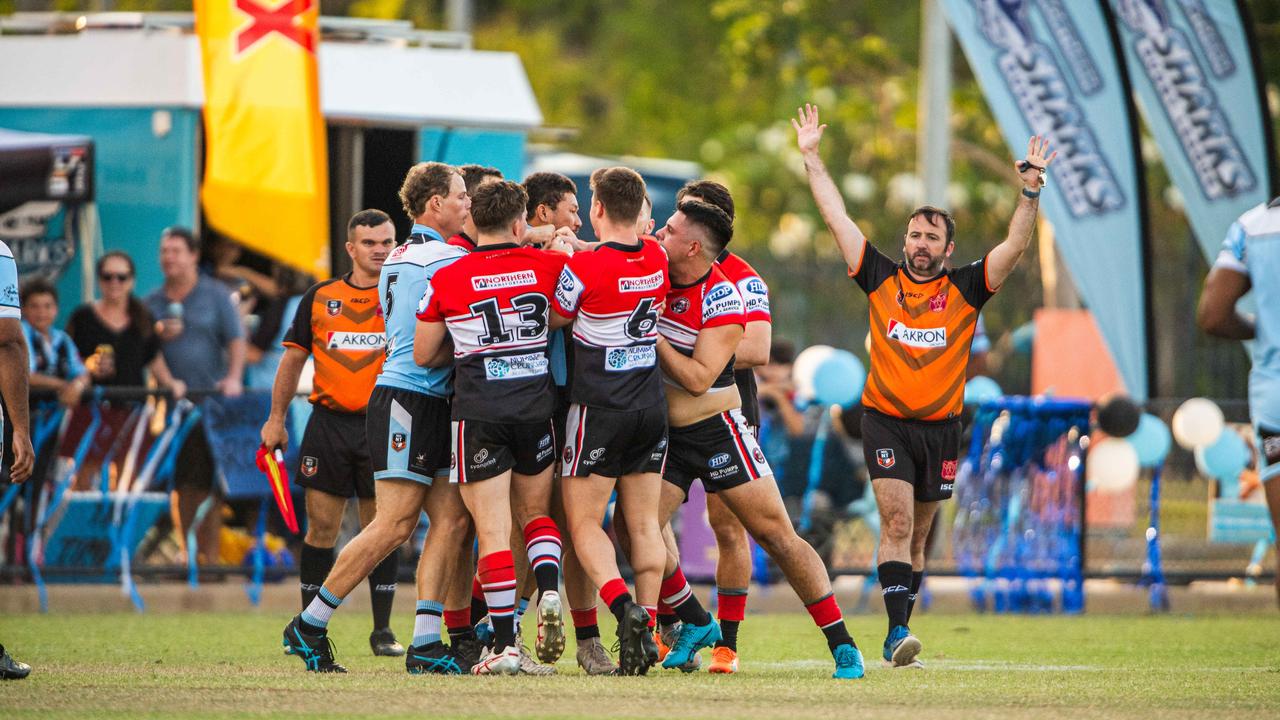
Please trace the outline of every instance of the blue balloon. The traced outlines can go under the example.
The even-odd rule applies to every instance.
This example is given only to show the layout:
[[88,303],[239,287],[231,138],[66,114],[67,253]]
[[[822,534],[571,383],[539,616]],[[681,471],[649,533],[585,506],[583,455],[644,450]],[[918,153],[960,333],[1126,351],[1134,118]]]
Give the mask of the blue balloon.
[[814,374],[813,386],[815,400],[824,405],[848,406],[860,397],[866,380],[866,372],[858,358],[846,350],[837,349],[819,365]]
[[1204,472],[1213,478],[1226,483],[1234,483],[1240,474],[1247,466],[1250,459],[1250,451],[1245,441],[1228,426],[1214,443],[1199,450]]
[[1144,413],[1140,418],[1137,429],[1125,439],[1132,445],[1137,453],[1141,466],[1146,467],[1156,467],[1163,463],[1171,448],[1172,439],[1170,430],[1161,419],[1148,413]]
[[1002,397],[1003,393],[997,382],[986,376],[977,376],[967,381],[964,391],[964,404],[969,405],[976,405],[989,400]]

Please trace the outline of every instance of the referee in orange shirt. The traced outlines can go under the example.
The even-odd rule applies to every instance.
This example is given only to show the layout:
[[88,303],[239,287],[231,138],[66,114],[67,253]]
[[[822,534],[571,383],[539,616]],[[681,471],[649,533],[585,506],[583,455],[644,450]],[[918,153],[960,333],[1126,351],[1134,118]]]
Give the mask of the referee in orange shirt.
[[945,266],[954,249],[955,224],[948,211],[927,205],[916,209],[909,217],[902,247],[903,259],[897,263],[871,245],[846,212],[843,199],[820,158],[819,145],[825,126],[820,124],[817,106],[805,105],[793,122],[814,199],[848,266],[848,274],[869,297],[871,333],[870,368],[863,396],[863,444],[881,519],[878,569],[889,626],[882,657],[895,667],[922,666],[916,659],[922,644],[907,628],[913,602],[923,577],[925,544],[939,501],[952,497],[960,443],[965,372],[977,317],[984,303],[1000,288],[1030,243],[1046,168],[1055,159],[1045,138],[1031,137],[1025,159],[1014,164],[1023,186],[1005,240],[976,262],[953,270]]

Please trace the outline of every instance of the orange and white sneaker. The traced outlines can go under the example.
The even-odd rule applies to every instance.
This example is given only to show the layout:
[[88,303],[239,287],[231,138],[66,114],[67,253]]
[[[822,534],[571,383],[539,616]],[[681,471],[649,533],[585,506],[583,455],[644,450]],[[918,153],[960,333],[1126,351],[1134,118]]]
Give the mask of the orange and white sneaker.
[[721,646],[712,648],[712,661],[708,668],[709,672],[715,674],[730,674],[737,673],[739,668],[737,652],[730,648]]
[[655,629],[654,634],[654,641],[658,648],[658,661],[660,662],[665,659],[679,634],[680,625],[677,624],[668,626],[664,629]]

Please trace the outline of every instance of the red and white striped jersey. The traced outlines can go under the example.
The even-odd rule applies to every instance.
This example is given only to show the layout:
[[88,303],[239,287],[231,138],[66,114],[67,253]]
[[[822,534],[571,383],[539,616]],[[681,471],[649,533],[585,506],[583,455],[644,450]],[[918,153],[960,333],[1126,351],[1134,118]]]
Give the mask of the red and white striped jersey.
[[551,417],[555,406],[547,350],[551,297],[568,255],[510,244],[484,245],[433,275],[417,317],[420,321],[445,322],[454,343],[455,383],[452,410],[453,419],[516,423],[536,422]]
[[[672,286],[667,298],[667,309],[659,321],[659,332],[678,351],[687,356],[692,356],[699,332],[703,329],[728,325],[745,326],[746,320],[743,299],[736,286],[728,280],[718,265],[714,264],[703,277],[689,286]],[[716,392],[734,387],[734,359],[731,355],[727,365],[714,380],[709,392]],[[667,378],[667,382],[677,384],[674,380]]]
[[575,254],[562,272],[553,302],[556,313],[574,319],[574,360],[570,396],[572,401],[589,406],[621,410],[643,409],[664,401],[656,354],[657,325],[670,286],[666,253],[656,241],[645,237],[636,246],[607,242],[590,251]]

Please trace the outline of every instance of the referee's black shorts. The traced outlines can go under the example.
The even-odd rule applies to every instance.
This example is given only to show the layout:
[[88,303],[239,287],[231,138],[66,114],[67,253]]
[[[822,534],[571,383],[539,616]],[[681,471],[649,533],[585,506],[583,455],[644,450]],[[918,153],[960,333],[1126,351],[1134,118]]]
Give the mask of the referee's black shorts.
[[373,470],[366,438],[366,418],[364,414],[336,412],[316,403],[307,424],[300,447],[297,483],[301,487],[318,490],[342,498],[356,497],[366,499],[374,497]]
[[913,485],[915,501],[930,502],[948,499],[952,496],[957,472],[961,435],[961,421],[957,419],[932,422],[895,418],[865,407],[861,423],[865,461],[872,479],[893,478]]

